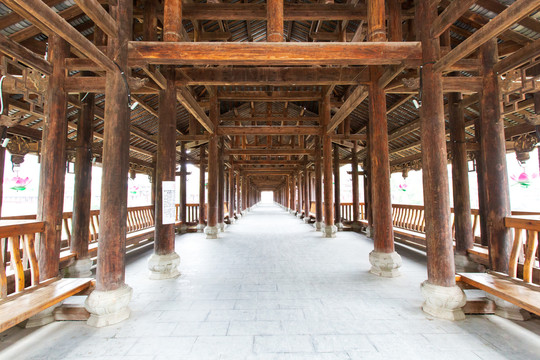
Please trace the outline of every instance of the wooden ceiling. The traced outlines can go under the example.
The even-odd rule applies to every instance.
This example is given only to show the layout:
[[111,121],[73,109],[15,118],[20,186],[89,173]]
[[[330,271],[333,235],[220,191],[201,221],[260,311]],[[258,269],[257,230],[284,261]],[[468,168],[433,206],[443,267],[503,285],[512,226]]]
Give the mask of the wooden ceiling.
[[[340,158],[344,163],[350,159],[353,142],[359,142],[360,162],[365,158],[366,132],[369,117],[368,102],[369,64],[385,65],[390,158],[393,172],[420,160],[420,125],[417,105],[420,100],[418,70],[421,65],[421,48],[415,35],[414,1],[387,0],[389,19],[387,26],[391,43],[366,43],[367,6],[364,0],[306,1],[285,1],[284,14],[283,43],[266,43],[266,5],[264,1],[187,1],[183,7],[184,42],[170,43],[160,42],[162,34],[163,8],[159,0],[134,1],[133,40],[130,44],[131,88],[133,102],[139,103],[131,112],[131,137],[130,158],[133,169],[144,172],[153,167],[157,146],[158,92],[164,80],[159,71],[159,65],[175,65],[177,92],[177,136],[191,150],[187,160],[198,164],[200,145],[205,143],[205,132],[216,131],[225,137],[227,161],[232,158],[244,171],[271,169],[260,179],[260,186],[273,187],[285,173],[302,168],[311,162],[313,139],[320,131],[319,104],[324,94],[331,94],[332,120],[326,129],[340,149]],[[443,58],[439,65],[446,73],[459,72],[457,77],[444,77],[444,92],[463,91],[468,140],[474,149],[474,121],[479,116],[478,93],[481,89],[476,48],[470,44],[494,33],[491,28],[498,26],[499,51],[501,75],[540,55],[540,23],[538,14],[524,17],[517,22],[504,23],[498,15],[515,2],[510,0],[438,0],[440,16],[433,28],[436,35],[441,35]],[[0,51],[4,53],[1,70],[8,73],[3,89],[8,105],[8,136],[21,136],[30,141],[39,141],[43,125],[44,100],[38,96],[47,90],[42,76],[50,73],[49,64],[44,59],[47,49],[47,32],[11,10],[18,2],[14,0],[0,0]],[[107,0],[44,0],[42,4],[52,9],[70,25],[72,57],[65,63],[69,74],[65,85],[69,92],[68,139],[75,142],[80,99],[90,92],[97,94],[94,128],[94,150],[99,163],[104,123],[104,70],[115,65],[101,52],[105,49],[93,45],[96,24],[103,32],[114,32],[114,24],[107,22]],[[531,90],[516,103],[504,108],[507,139],[536,130],[527,119],[535,112],[533,95]],[[215,92],[220,102],[220,128],[214,130],[208,118],[209,96]],[[531,65],[533,78],[539,75]],[[104,7],[91,6],[99,1]]]

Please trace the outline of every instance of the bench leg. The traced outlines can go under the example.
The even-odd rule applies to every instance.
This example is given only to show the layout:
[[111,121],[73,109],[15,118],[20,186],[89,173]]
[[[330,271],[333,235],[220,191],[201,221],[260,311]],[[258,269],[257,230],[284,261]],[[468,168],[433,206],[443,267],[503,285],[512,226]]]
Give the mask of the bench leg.
[[337,227],[334,225],[329,225],[331,226],[324,225],[322,229],[322,236],[325,238],[335,238],[337,233]]
[[130,317],[130,310],[128,306],[132,296],[132,288],[125,284],[123,286],[115,290],[107,291],[101,291],[95,290],[90,294],[85,302],[85,307],[90,314],[90,317],[87,322],[88,325],[96,327],[102,327],[115,324],[125,320]]
[[92,274],[91,269],[93,263],[92,259],[88,258],[89,259],[79,259],[74,261],[73,263],[63,270],[65,277],[78,278],[84,278],[91,277]]
[[172,252],[172,253],[164,255],[158,255],[153,253],[148,260],[148,267],[150,271],[149,279],[153,280],[159,280],[175,278],[181,275],[178,269],[178,265],[180,264],[180,256],[176,252]]
[[397,277],[401,275],[400,271],[398,269],[402,266],[402,261],[401,257],[397,252],[387,253],[372,251],[369,255],[369,260],[372,266],[370,270],[371,273],[383,277]]
[[317,222],[317,220],[314,224],[314,226],[317,232],[318,231],[322,231],[323,227],[324,227],[324,223],[322,222]]
[[462,308],[466,303],[466,297],[462,289],[457,286],[447,287],[430,284],[428,281],[424,281],[421,286],[422,294],[425,300],[424,304],[422,306],[423,311],[435,317],[448,320],[465,320],[465,315]]
[[486,293],[486,297],[494,302],[496,306],[495,315],[508,319],[513,320],[520,321],[524,321],[528,320],[532,317],[529,312],[517,306],[498,297],[488,293]]
[[30,328],[39,327],[51,323],[55,321],[53,312],[57,307],[61,306],[63,302],[60,302],[48,308],[29,318],[24,325],[25,328]]

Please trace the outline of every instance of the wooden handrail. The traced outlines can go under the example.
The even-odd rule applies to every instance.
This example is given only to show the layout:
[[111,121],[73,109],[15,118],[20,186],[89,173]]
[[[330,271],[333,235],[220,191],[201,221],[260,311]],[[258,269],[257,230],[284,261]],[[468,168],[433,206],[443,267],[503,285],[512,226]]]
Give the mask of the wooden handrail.
[[523,258],[523,280],[528,283],[533,283],[533,271],[536,265],[538,254],[540,223],[540,216],[536,215],[524,215],[520,216],[515,216],[505,217],[504,221],[506,227],[514,230],[514,238],[509,265],[509,275],[513,277],[518,277],[518,268],[520,263],[520,259]]

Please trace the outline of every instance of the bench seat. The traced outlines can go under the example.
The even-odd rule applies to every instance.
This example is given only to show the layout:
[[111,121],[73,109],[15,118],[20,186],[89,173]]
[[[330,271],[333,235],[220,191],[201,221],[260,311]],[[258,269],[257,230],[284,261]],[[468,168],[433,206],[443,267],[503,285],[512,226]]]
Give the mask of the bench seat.
[[540,316],[540,286],[527,283],[519,279],[497,272],[490,272],[488,273],[458,273],[459,281],[463,282],[474,287],[496,296],[513,304],[521,308]]
[[0,302],[0,333],[50,307],[59,303],[69,297],[79,293],[91,287],[94,279],[90,278],[65,278],[43,283],[34,287],[28,288],[23,291],[5,299]]

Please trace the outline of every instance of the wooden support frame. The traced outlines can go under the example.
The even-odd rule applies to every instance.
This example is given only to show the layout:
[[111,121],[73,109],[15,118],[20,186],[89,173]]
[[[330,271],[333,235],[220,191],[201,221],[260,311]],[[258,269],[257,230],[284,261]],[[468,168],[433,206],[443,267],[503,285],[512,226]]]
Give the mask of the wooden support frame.
[[113,37],[117,35],[118,31],[118,27],[115,21],[101,5],[97,0],[74,0],[75,2],[94,23],[104,32],[109,36]]

